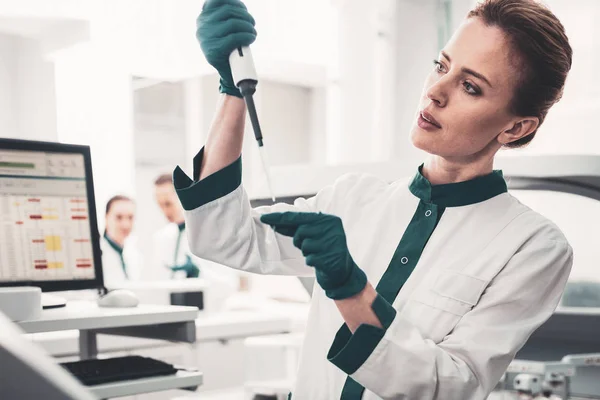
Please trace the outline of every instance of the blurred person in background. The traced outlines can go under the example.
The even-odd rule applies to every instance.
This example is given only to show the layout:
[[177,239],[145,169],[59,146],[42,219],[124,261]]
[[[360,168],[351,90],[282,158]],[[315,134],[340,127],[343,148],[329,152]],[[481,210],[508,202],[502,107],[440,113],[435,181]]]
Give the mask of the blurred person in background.
[[103,273],[105,286],[110,289],[118,287],[121,282],[137,280],[140,278],[142,264],[141,261],[141,255],[137,248],[135,241],[131,236],[135,220],[135,215],[136,209],[135,204],[131,198],[121,195],[115,195],[107,202],[105,216],[105,230],[101,242]]
[[210,284],[220,284],[231,290],[237,290],[242,284],[239,278],[239,273],[233,270],[208,261],[200,259],[192,254],[189,249],[183,209],[175,191],[171,174],[162,174],[154,181],[156,201],[168,223],[154,235],[155,265],[153,273],[155,279],[171,279],[202,278]]
[[162,271],[158,276],[162,275],[163,278],[197,278],[200,274],[200,263],[197,258],[193,259],[191,254],[188,250],[185,228],[185,222],[182,208],[174,190],[172,178],[170,174],[162,174],[154,181],[155,194],[155,198],[158,205],[168,223],[155,234],[155,248],[158,262],[161,267]]

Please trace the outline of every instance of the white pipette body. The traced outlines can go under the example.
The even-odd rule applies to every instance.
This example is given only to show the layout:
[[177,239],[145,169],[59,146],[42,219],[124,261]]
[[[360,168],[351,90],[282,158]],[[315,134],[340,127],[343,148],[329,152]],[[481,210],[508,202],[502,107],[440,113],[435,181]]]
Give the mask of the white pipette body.
[[246,103],[250,119],[253,127],[255,138],[259,147],[259,152],[267,183],[273,202],[276,201],[270,177],[270,168],[264,143],[255,105],[253,99],[253,94],[255,93],[258,80],[251,52],[249,47],[240,47],[233,51],[229,58],[234,83],[239,89]]

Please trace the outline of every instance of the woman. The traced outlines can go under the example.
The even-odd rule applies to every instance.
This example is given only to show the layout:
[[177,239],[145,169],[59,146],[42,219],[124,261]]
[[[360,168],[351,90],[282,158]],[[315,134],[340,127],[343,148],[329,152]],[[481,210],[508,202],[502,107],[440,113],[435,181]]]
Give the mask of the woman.
[[107,202],[105,215],[106,221],[106,228],[101,242],[103,273],[104,286],[110,289],[119,288],[125,280],[137,280],[140,278],[141,258],[140,254],[130,236],[132,231],[135,217],[135,205],[132,199],[126,196],[118,195],[113,197]]
[[411,180],[387,183],[368,175],[346,175],[310,199],[298,199],[294,205],[279,204],[252,210],[241,184],[241,155],[245,107],[232,81],[227,56],[234,48],[252,43],[255,38],[254,21],[240,2],[232,0],[207,0],[199,18],[197,35],[206,58],[220,72],[222,97],[205,148],[196,156],[193,182],[178,167],[174,173],[176,187],[185,210],[192,251],[199,256],[239,269],[264,274],[317,275],[293,399],[307,400],[362,399],[406,399],[473,400],[486,398],[528,336],[550,316],[558,303],[572,265],[572,250],[559,228],[509,195],[500,171],[493,171],[494,156],[501,147],[520,147],[532,139],[551,106],[560,98],[573,55],[562,25],[550,11],[532,0],[489,0],[477,5],[442,51],[426,81],[411,134],[412,143],[430,155]]

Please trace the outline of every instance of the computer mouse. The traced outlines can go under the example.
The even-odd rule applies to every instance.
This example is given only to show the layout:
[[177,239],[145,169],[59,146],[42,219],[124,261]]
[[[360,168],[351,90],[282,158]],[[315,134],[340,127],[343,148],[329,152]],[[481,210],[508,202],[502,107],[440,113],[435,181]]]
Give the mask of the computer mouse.
[[139,304],[139,300],[133,292],[126,290],[120,289],[116,289],[118,290],[113,290],[98,299],[98,305],[101,307],[135,307]]

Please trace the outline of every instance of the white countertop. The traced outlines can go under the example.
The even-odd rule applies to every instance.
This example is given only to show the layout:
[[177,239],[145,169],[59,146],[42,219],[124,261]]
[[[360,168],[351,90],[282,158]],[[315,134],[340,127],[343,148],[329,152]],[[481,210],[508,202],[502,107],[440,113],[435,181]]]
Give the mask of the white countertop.
[[184,322],[195,320],[198,314],[198,309],[194,307],[149,305],[144,304],[129,308],[104,308],[91,301],[70,300],[65,307],[43,310],[40,319],[19,322],[17,323],[25,333],[31,333],[79,329],[100,329],[158,324]]
[[[208,314],[201,311],[195,321],[197,343],[219,340],[226,340],[287,332],[303,332],[304,323],[307,313],[307,307],[301,308],[294,308],[293,312],[284,312],[284,309],[249,310],[234,310]],[[79,333],[76,329],[27,334],[30,340],[35,341],[53,356],[69,356],[77,354],[79,348],[78,341]],[[98,347],[100,352],[120,351],[125,350],[163,346],[172,344],[159,340],[107,335],[98,335]]]

